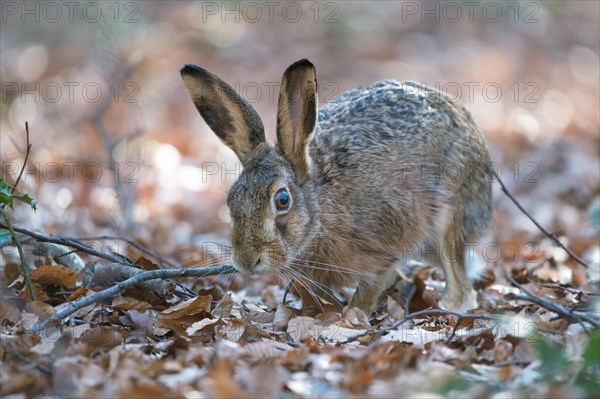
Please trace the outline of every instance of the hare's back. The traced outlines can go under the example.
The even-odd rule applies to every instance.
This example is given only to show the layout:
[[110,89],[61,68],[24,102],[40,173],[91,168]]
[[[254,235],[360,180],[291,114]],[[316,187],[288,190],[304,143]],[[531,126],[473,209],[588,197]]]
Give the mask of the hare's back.
[[486,143],[467,110],[442,93],[414,82],[399,82],[392,80],[384,80],[367,87],[355,89],[345,93],[331,102],[321,106],[319,113],[319,127],[311,144],[311,156],[317,163],[322,162],[326,165],[332,163],[345,168],[360,167],[364,169],[365,159],[376,164],[385,162],[421,164],[435,162],[439,164],[463,164],[488,161],[480,157],[487,154]]
[[[477,219],[476,222],[464,220],[464,236],[471,236],[483,229],[491,217],[491,193],[490,180],[486,174],[490,158],[485,141],[470,115],[464,107],[440,92],[417,83],[386,80],[365,88],[355,89],[322,106],[319,113],[319,126],[310,145],[313,184],[322,199],[322,209],[331,214],[347,214],[350,221],[346,224],[359,231],[370,231],[376,238],[395,232],[397,240],[403,240],[402,234],[411,231],[417,235],[418,226],[433,225],[441,209],[452,206],[466,217]],[[331,225],[339,224],[339,220],[332,220]],[[390,220],[402,222],[390,225]],[[407,224],[414,228],[405,229]]]

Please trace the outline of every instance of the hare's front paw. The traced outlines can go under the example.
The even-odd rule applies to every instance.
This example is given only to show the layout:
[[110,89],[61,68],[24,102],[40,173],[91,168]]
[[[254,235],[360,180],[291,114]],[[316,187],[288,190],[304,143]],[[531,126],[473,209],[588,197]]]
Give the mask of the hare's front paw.
[[478,307],[477,296],[477,292],[471,288],[464,291],[457,291],[451,292],[445,291],[441,299],[438,304],[440,308],[454,312],[463,313]]
[[363,310],[366,314],[370,316],[374,311],[380,294],[382,290],[381,286],[374,284],[368,284],[364,282],[360,282],[348,306],[348,309],[351,309],[355,307]]

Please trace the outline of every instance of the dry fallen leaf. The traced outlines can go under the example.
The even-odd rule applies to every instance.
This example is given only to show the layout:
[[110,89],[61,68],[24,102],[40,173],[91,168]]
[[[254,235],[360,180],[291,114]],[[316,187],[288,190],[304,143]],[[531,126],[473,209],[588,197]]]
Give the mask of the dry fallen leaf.
[[33,281],[45,287],[48,286],[58,286],[63,287],[68,290],[76,288],[76,275],[75,271],[60,265],[43,265],[34,270],[30,273],[32,281]]

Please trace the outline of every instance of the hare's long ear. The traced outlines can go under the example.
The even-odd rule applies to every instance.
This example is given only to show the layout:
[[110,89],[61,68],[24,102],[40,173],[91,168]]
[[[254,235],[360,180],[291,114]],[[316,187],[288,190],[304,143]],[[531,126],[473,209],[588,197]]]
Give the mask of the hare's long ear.
[[265,136],[263,124],[255,110],[227,84],[215,75],[200,67],[193,65],[186,65],[181,71],[184,84],[194,104],[204,120],[218,137],[230,148],[234,151],[242,163],[245,164],[251,151],[259,144],[265,142]]
[[277,128],[278,147],[292,165],[297,178],[301,181],[308,179],[309,161],[307,148],[317,123],[317,109],[318,105],[316,72],[312,63],[305,58],[290,65],[283,74],[278,103]]

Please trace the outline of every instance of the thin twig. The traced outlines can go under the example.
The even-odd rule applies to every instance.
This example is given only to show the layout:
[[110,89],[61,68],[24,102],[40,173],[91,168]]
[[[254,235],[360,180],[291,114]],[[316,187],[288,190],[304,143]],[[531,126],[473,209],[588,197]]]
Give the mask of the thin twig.
[[[30,144],[28,123],[26,120],[25,124],[26,134],[26,141],[27,145],[25,157],[24,161],[18,176],[11,190],[11,194],[15,194],[14,193],[21,179],[25,169],[31,149],[32,145]],[[3,210],[6,204],[2,204],[2,205]]]
[[233,266],[226,265],[204,268],[167,269],[147,271],[139,274],[126,280],[120,282],[114,286],[106,289],[97,293],[80,299],[76,301],[69,307],[57,313],[30,330],[31,333],[39,333],[49,324],[63,319],[73,314],[82,308],[109,298],[144,281],[162,278],[191,277],[204,277],[208,276],[234,273],[236,271]]
[[80,241],[94,241],[96,240],[101,241],[112,240],[121,241],[125,242],[145,254],[157,260],[160,264],[164,266],[168,266],[174,268],[179,267],[176,264],[166,259],[165,259],[139,244],[132,240],[125,237],[118,236],[102,235],[97,236],[71,237],[63,237],[71,240]]
[[[107,236],[76,238],[46,235],[38,232],[34,232],[24,228],[15,228],[15,231],[26,235],[35,240],[42,242],[48,242],[74,248],[78,251],[123,265],[129,266],[134,264],[134,262],[128,258],[118,254],[109,254],[99,251],[88,245],[79,242],[79,240],[86,239],[100,239]],[[140,245],[126,238],[119,237],[119,238],[129,243],[141,251],[146,253],[172,268],[176,268],[179,266],[167,260],[162,259]],[[183,291],[187,291],[187,295],[193,295],[193,292],[182,286],[180,286]],[[0,223],[0,229],[7,229],[6,225]]]
[[577,313],[561,305],[540,297],[530,292],[526,289],[509,275],[505,275],[505,278],[514,286],[521,290],[525,294],[523,295],[513,294],[512,297],[516,299],[529,301],[536,304],[541,307],[551,311],[573,321],[580,323],[587,322],[596,328],[600,328],[600,321],[597,320],[585,314]]
[[486,364],[482,363],[473,363],[475,364],[494,367],[500,367],[515,366],[519,367],[520,366],[525,367],[531,364],[531,362],[529,361],[518,361],[514,360],[516,361],[507,361],[495,363]]
[[367,330],[362,333],[356,335],[348,338],[346,340],[336,343],[336,346],[343,345],[353,342],[358,341],[359,339],[368,335],[374,334],[378,336],[381,336],[387,332],[395,330],[403,324],[408,321],[421,316],[427,316],[450,315],[457,317],[457,319],[467,319],[494,320],[493,316],[481,314],[466,314],[454,312],[442,309],[425,309],[427,310],[418,311],[405,316],[406,317],[390,326],[371,330]]
[[[118,167],[113,153],[120,141],[112,139],[105,126],[103,119],[107,111],[112,96],[104,96],[92,116],[91,120],[94,127],[104,144],[108,157],[108,166],[113,178],[113,187],[118,199],[122,214],[124,216],[128,231],[133,231],[135,226],[132,220],[125,196],[122,189],[121,179],[118,174]],[[137,61],[130,60],[123,66],[117,74],[115,81],[118,88],[122,81],[129,77],[137,65]]]
[[586,292],[579,289],[570,288],[557,283],[553,283],[551,284],[542,284],[543,287],[550,288],[557,290],[562,290],[570,293],[575,295],[580,294],[587,296],[600,296],[600,294],[590,292]]
[[499,184],[502,190],[521,211],[524,215],[528,217],[535,225],[542,232],[551,239],[560,247],[568,253],[574,260],[585,268],[589,268],[589,264],[583,260],[559,240],[555,233],[547,230],[528,213],[516,198],[512,195],[498,175],[494,169],[493,173]]
[[[15,227],[14,231],[24,234],[33,238],[38,241],[44,242],[48,242],[62,245],[73,248],[85,253],[113,262],[121,264],[126,264],[121,256],[119,257],[96,250],[92,247],[74,240],[58,236],[45,235],[45,234],[28,230],[24,228]],[[2,229],[9,230],[8,226],[0,222],[0,228]]]
[[450,336],[448,337],[446,341],[446,345],[450,343],[455,336],[458,329],[463,320],[463,318],[462,316],[458,316],[455,324],[452,329]]

